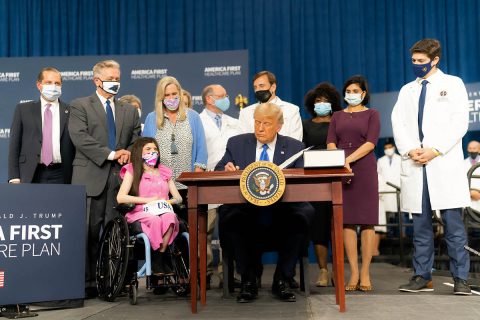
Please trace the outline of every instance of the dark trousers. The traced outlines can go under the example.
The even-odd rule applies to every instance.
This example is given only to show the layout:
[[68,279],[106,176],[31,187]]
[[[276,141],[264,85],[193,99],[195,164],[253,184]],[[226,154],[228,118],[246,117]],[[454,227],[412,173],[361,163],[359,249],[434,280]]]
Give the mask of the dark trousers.
[[60,184],[64,184],[65,182],[62,165],[61,162],[57,164],[53,164],[46,166],[42,164],[38,164],[33,177],[32,183],[37,183]]
[[120,184],[118,176],[119,168],[116,164],[112,164],[106,185],[101,194],[95,197],[87,197],[87,237],[86,270],[86,287],[96,288],[96,265],[100,247],[100,239],[104,226],[118,214],[115,209],[117,203],[116,198]]
[[[415,271],[415,275],[419,275],[426,279],[431,279],[431,272],[434,260],[434,237],[432,223],[432,212],[427,181],[426,170],[424,166],[423,171],[422,214],[413,214],[413,223],[414,235],[413,239],[414,247],[413,265]],[[450,259],[450,271],[453,277],[457,277],[461,279],[467,280],[470,266],[470,262],[468,253],[464,248],[467,243],[467,236],[462,218],[462,208],[453,208],[451,209],[440,210],[442,218],[444,222],[444,233]]]
[[[278,253],[277,268],[275,274],[276,280],[293,277],[296,261],[300,252],[305,249],[309,238],[309,227],[314,215],[314,208],[308,203],[278,203],[268,207],[259,207],[248,204],[236,205],[224,205],[219,208],[219,225],[220,241],[224,250],[233,251],[236,263],[237,271],[242,277],[242,281],[250,281],[254,282],[261,266],[261,255],[266,249],[270,250],[274,248]],[[266,215],[271,217],[265,219]]]

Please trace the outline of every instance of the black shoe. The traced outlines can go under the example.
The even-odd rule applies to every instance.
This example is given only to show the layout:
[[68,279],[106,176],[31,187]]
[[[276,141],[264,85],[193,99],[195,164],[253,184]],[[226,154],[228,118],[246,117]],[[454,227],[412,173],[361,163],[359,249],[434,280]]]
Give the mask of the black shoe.
[[290,289],[298,289],[300,287],[298,283],[295,279],[294,277],[287,279],[286,281]]
[[255,299],[256,299],[258,292],[255,285],[251,282],[244,282],[246,283],[242,283],[241,290],[238,296],[237,297],[237,302],[240,303],[246,303],[251,302]]
[[407,292],[429,292],[434,291],[433,287],[433,283],[432,280],[428,280],[418,275],[416,275],[411,278],[408,284],[406,284],[399,286],[398,290],[400,291]]
[[459,278],[454,278],[454,294],[457,295],[471,295],[472,293],[467,281]]
[[296,300],[295,294],[289,291],[288,291],[286,282],[282,280],[278,280],[280,281],[274,281],[273,285],[272,286],[272,291],[273,295],[277,297],[280,300],[286,302],[295,302]]

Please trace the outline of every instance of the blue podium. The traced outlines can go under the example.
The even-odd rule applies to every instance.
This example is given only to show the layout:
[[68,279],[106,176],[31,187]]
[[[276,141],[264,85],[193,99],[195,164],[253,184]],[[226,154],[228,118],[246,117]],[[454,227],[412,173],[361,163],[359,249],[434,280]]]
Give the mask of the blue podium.
[[19,304],[46,301],[84,298],[85,277],[86,194],[84,186],[70,185],[32,184],[0,184],[0,305]]

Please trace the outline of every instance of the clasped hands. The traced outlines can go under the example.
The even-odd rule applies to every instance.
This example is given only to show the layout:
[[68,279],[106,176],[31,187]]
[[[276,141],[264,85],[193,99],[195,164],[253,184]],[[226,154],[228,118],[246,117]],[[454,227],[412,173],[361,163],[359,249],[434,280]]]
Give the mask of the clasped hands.
[[117,160],[120,165],[122,165],[126,164],[130,162],[130,158],[131,152],[127,150],[123,149],[115,151],[114,160]]
[[411,150],[408,154],[408,155],[415,163],[424,165],[426,164],[436,157],[438,156],[432,148],[419,148]]

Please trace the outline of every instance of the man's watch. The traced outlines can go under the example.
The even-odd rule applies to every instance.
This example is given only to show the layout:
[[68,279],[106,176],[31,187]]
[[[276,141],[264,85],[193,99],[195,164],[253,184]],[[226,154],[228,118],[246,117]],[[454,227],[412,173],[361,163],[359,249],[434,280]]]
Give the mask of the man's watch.
[[431,148],[431,149],[435,155],[435,156],[439,156],[442,154],[435,148]]

